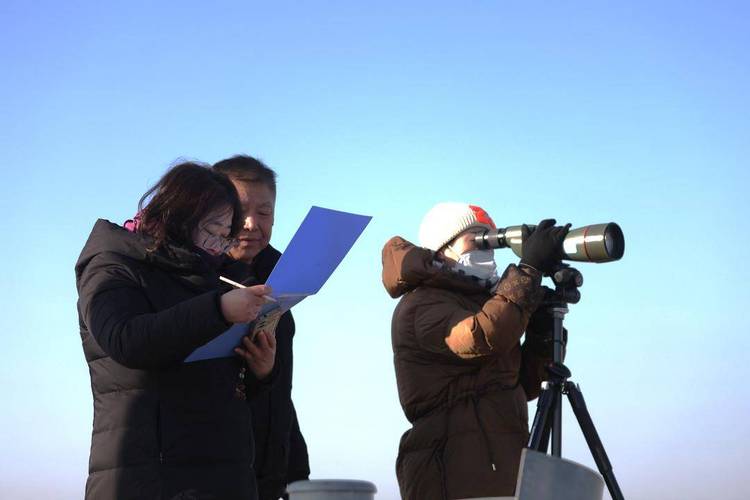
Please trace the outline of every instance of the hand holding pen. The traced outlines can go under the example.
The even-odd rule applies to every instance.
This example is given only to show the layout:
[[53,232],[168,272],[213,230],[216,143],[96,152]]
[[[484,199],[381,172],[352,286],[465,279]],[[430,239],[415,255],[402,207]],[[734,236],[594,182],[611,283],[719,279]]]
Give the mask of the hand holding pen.
[[[275,362],[276,340],[272,333],[261,331],[254,340],[247,336],[243,337],[241,345],[234,349],[235,353],[244,359],[250,369],[259,380],[268,376],[272,370]],[[236,288],[222,296],[222,311],[224,298],[237,292],[245,292],[244,295],[237,295],[238,302],[246,298],[250,307],[249,312],[253,312],[253,318],[242,322],[248,322],[256,319],[264,302],[276,302],[276,300],[269,296],[272,292],[271,288],[265,285],[259,285],[248,287],[220,275],[220,279]],[[234,297],[226,300],[234,300]]]
[[236,289],[223,294],[220,299],[222,312],[226,321],[233,323],[245,323],[250,322],[256,319],[261,309],[262,305],[266,302],[275,302],[275,300],[269,296],[272,292],[271,286],[263,285],[258,285],[247,287],[221,276],[220,279],[236,287]]

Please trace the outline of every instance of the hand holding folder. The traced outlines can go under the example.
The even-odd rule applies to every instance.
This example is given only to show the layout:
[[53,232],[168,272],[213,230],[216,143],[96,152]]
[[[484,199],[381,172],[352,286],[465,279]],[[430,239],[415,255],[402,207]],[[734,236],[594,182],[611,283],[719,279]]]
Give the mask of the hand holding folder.
[[240,346],[234,349],[235,353],[245,360],[249,368],[253,373],[257,379],[264,379],[272,372],[275,360],[276,340],[274,335],[267,331],[259,331],[253,340],[248,336],[242,337]]
[[189,362],[214,358],[231,356],[245,335],[257,335],[258,331],[274,329],[281,315],[308,296],[317,293],[339,265],[371,220],[371,217],[332,210],[313,206],[308,213],[270,275],[266,284],[272,287],[273,291],[261,308],[257,320],[251,324],[243,323],[235,324],[227,331],[193,352],[185,361]]

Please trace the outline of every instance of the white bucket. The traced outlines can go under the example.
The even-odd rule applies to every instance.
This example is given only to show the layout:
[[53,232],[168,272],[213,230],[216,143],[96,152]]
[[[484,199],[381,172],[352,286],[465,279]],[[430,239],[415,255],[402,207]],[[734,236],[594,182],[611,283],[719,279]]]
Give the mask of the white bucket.
[[288,485],[287,490],[289,494],[289,500],[373,500],[377,490],[374,484],[366,481],[352,480],[305,480],[303,481],[297,481]]

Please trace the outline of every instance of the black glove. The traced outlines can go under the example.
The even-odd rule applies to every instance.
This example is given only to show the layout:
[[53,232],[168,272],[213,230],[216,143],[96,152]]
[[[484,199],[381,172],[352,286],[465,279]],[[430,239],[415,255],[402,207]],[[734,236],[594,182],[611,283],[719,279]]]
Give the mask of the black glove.
[[570,228],[570,223],[563,226],[555,226],[555,219],[545,219],[540,222],[532,232],[526,225],[522,225],[522,253],[521,264],[529,266],[546,274],[550,274],[562,258],[562,243]]

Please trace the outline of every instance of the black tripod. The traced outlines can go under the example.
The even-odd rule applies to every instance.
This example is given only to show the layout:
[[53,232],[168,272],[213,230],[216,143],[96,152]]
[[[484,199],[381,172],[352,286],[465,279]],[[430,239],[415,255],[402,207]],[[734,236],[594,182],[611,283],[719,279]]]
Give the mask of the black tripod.
[[568,380],[571,375],[570,370],[562,363],[563,349],[563,318],[568,311],[567,304],[577,303],[581,296],[577,288],[583,284],[583,278],[580,272],[563,264],[552,276],[557,289],[545,299],[545,304],[552,313],[554,322],[553,349],[553,362],[548,368],[549,380],[545,382],[539,398],[528,445],[529,449],[546,453],[548,448],[551,432],[552,442],[552,456],[561,457],[562,395],[567,396],[594,460],[613,500],[625,500],[615,478],[613,470],[590,415],[579,387],[574,383]]

